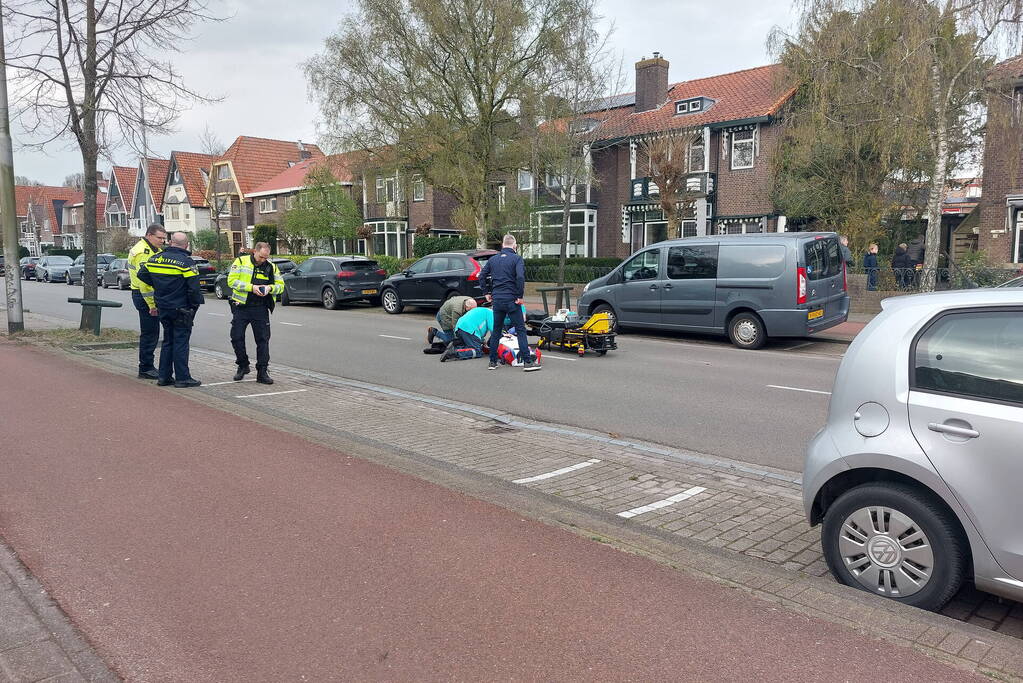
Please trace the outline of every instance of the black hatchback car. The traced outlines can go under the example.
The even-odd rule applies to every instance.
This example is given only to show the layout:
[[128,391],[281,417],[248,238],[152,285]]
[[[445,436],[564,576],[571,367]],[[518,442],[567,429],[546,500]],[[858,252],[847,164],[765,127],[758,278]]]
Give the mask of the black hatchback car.
[[342,302],[364,300],[375,306],[380,303],[380,285],[387,274],[376,261],[363,257],[324,257],[311,257],[293,271],[282,275],[285,283],[285,290],[280,299],[283,305],[300,302],[321,302],[325,308],[333,310]]
[[484,262],[499,252],[492,250],[477,250],[472,250],[438,253],[427,256],[412,264],[407,270],[388,277],[381,285],[381,300],[385,311],[391,314],[400,314],[406,305],[430,307],[440,307],[446,299],[454,295],[472,296],[482,303],[484,295],[479,277]]

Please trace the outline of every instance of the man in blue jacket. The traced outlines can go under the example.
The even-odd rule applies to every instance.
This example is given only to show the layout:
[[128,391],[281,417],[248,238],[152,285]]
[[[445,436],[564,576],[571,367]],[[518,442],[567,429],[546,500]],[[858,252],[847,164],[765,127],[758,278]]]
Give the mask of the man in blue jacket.
[[505,328],[506,318],[516,330],[519,344],[518,358],[522,363],[526,372],[540,370],[541,366],[533,360],[530,354],[522,309],[525,283],[523,259],[516,252],[516,239],[510,234],[504,236],[501,251],[487,260],[480,275],[487,301],[492,302],[494,325],[489,344],[489,370],[498,368],[498,347]]
[[170,245],[140,266],[138,278],[154,289],[156,307],[163,330],[163,335],[158,372],[158,385],[165,386],[172,384],[179,389],[199,386],[201,382],[191,377],[188,364],[189,354],[189,344],[195,313],[203,301],[198,272],[188,250],[189,242],[187,233],[177,232],[170,237]]

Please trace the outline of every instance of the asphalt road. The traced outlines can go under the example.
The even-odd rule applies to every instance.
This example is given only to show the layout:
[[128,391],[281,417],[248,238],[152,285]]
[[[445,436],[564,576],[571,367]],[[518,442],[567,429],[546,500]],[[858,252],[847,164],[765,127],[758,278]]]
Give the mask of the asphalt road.
[[[48,426],[44,452],[29,448],[0,449],[0,533],[115,671],[128,681],[263,681],[604,680],[779,681],[888,679],[908,682],[977,681],[982,677],[850,628],[782,609],[720,584],[691,576],[417,478],[196,403],[173,391],[0,341],[0,375],[13,387],[40,386],[91,398]],[[54,405],[48,394],[7,392],[3,398],[6,444],[37,444],[39,417]],[[126,406],[150,405],[159,400],[168,421],[190,429],[154,428],[146,444],[124,431]],[[147,422],[147,411],[135,409],[129,420]]]
[[[705,454],[800,472],[805,445],[824,422],[830,392],[844,346],[800,341],[778,343],[756,352],[738,350],[722,339],[668,335],[619,335],[619,349],[601,357],[545,352],[543,372],[525,373],[505,367],[489,373],[484,361],[439,364],[437,356],[422,355],[426,327],[433,319],[432,312],[413,309],[397,317],[359,304],[333,312],[308,304],[278,308],[273,317],[270,370],[275,362],[501,410],[533,419],[545,420],[701,452]],[[79,306],[66,303],[67,296],[80,296],[81,287],[23,281],[25,306],[36,313],[73,320],[80,319]],[[192,339],[194,346],[231,353],[228,335],[230,312],[227,302],[210,297],[200,311]],[[101,298],[124,302],[124,308],[103,310],[104,325],[137,329],[137,316],[127,291],[101,290]]]

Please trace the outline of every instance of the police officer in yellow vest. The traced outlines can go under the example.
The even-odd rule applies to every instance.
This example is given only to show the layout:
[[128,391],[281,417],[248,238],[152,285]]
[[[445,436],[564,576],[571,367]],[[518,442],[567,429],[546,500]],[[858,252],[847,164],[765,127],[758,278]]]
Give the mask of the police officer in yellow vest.
[[138,378],[144,379],[158,380],[158,374],[154,364],[154,353],[159,340],[161,326],[155,301],[153,287],[139,279],[139,269],[151,256],[162,251],[167,235],[165,228],[159,224],[155,223],[148,226],[145,236],[128,253],[128,267],[132,301],[138,313],[140,326]]
[[245,329],[251,324],[256,345],[256,360],[257,382],[264,384],[274,384],[268,373],[270,328],[270,315],[275,305],[275,297],[284,292],[284,281],[276,265],[269,260],[270,248],[266,242],[257,242],[251,254],[243,254],[233,262],[228,275],[228,285],[231,289],[230,305],[232,310],[231,341],[235,352],[238,369],[233,379],[240,382],[251,371],[246,348]]

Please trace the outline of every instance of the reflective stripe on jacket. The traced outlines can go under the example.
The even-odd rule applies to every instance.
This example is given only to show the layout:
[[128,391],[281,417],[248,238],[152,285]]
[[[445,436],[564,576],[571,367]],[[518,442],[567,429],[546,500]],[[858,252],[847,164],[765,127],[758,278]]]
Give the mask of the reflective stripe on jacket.
[[195,309],[204,302],[199,283],[198,273],[188,252],[181,248],[172,246],[153,256],[139,267],[139,277],[142,282],[154,288],[155,306],[163,313],[169,313],[184,308]]
[[[227,281],[232,291],[230,299],[236,304],[245,305],[253,288],[253,277],[257,267],[251,254],[246,254],[235,259],[230,268]],[[268,261],[272,268],[273,276],[273,282],[256,282],[255,284],[266,284],[271,285],[270,297],[275,297],[284,292],[284,281],[276,264]]]
[[161,249],[153,247],[144,237],[128,252],[127,267],[130,279],[130,289],[139,291],[151,309],[155,307],[153,290],[151,286],[139,279],[139,268],[153,255],[161,252]]

